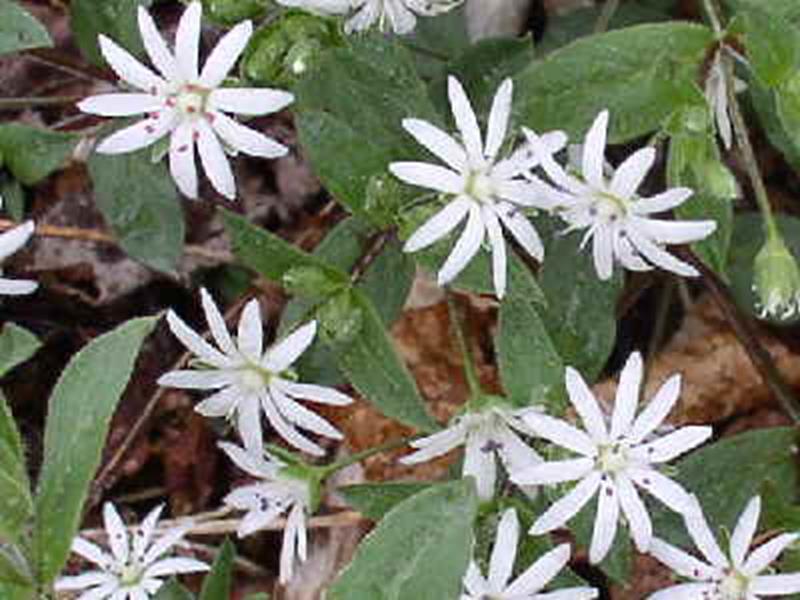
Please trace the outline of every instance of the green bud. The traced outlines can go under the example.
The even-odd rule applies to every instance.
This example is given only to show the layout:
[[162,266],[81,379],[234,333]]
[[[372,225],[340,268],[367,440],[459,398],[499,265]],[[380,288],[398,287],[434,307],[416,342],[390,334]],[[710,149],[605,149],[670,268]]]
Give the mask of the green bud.
[[289,11],[281,14],[278,18],[255,32],[245,53],[242,63],[242,73],[245,78],[257,84],[291,87],[299,79],[313,68],[325,50],[343,44],[336,21],[296,11]]
[[706,161],[703,171],[704,176],[699,180],[704,183],[704,187],[710,195],[717,198],[732,199],[741,196],[740,189],[736,179],[727,166],[715,159]]
[[283,275],[282,281],[283,285],[290,294],[304,296],[310,298],[323,298],[332,295],[341,289],[347,282],[338,277],[336,273],[312,266],[302,266],[292,268]]
[[218,24],[226,26],[231,26],[247,19],[252,19],[256,20],[265,17],[270,5],[270,0],[202,0],[204,15],[212,21]]
[[795,258],[779,234],[769,235],[766,242],[754,259],[754,276],[753,289],[757,296],[757,305],[760,317],[784,320],[797,316],[800,311],[800,271]]
[[316,316],[320,324],[320,333],[326,341],[334,343],[345,343],[353,340],[361,329],[363,317],[361,309],[355,302],[349,290],[343,290],[325,303],[317,310]]

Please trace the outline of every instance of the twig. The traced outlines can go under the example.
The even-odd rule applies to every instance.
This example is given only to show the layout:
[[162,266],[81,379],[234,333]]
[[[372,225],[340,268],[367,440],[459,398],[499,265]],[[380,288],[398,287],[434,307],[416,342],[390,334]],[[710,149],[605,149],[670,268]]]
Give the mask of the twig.
[[380,254],[391,239],[394,233],[393,229],[377,233],[370,239],[366,250],[359,258],[351,270],[350,277],[352,285],[357,283],[363,276],[366,271],[373,262]]
[[36,61],[78,77],[85,79],[116,83],[116,78],[111,72],[95,67],[75,58],[67,53],[51,49],[32,49],[25,53],[25,56]]
[[0,111],[8,111],[45,106],[58,106],[62,105],[73,104],[82,99],[85,96],[59,96],[0,98]]

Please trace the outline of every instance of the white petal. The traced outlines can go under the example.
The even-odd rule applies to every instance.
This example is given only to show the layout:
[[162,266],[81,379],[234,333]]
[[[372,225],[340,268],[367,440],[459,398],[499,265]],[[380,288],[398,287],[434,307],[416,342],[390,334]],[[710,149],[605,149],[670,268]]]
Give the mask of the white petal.
[[98,38],[100,49],[103,56],[120,79],[141,90],[153,93],[160,91],[166,86],[165,81],[143,65],[128,52],[105,35],[100,34]]
[[547,175],[556,185],[573,194],[584,194],[587,190],[586,186],[575,178],[567,174],[565,170],[553,159],[552,154],[548,148],[544,143],[543,139],[530,129],[524,128],[522,129],[538,161],[541,165]]
[[[262,366],[273,373],[279,373],[288,369],[311,344],[315,336],[317,327],[316,321],[311,321],[303,325],[281,340],[272,345],[266,352],[262,360]],[[303,398],[304,396],[297,394],[293,394]]]
[[676,258],[656,245],[647,237],[641,233],[635,228],[629,228],[627,232],[630,239],[635,248],[648,260],[655,265],[661,268],[686,277],[693,277],[699,275],[694,267]]
[[[482,598],[486,594],[490,593],[491,590],[487,581],[482,576],[476,564],[473,559],[470,563],[466,573],[463,579],[463,584],[464,586],[472,597]],[[464,600],[463,595],[461,600]]]
[[38,286],[38,282],[27,280],[17,280],[5,278],[0,278],[0,295],[24,295],[29,294],[36,290]]
[[680,514],[684,514],[691,509],[692,503],[690,496],[679,484],[655,470],[643,468],[629,468],[628,474],[634,482],[655,497],[670,509]]
[[236,197],[235,181],[228,160],[222,147],[210,126],[205,120],[198,120],[196,130],[198,134],[197,145],[202,165],[207,177],[218,192],[230,200]]
[[371,1],[361,4],[361,9],[345,23],[345,33],[349,35],[354,32],[360,32],[369,28],[379,17],[381,13],[381,7],[378,2]]
[[[280,465],[275,462],[265,460],[263,456],[263,449],[259,448],[257,452],[249,451],[233,444],[221,441],[218,445],[229,457],[234,464],[239,468],[255,477],[262,478],[273,478],[277,476]],[[253,486],[246,486],[237,490],[241,493],[253,491]]]
[[751,584],[750,592],[756,596],[761,595],[775,596],[792,594],[800,592],[800,573],[795,573],[791,574],[775,575],[758,576]]
[[270,392],[277,408],[286,419],[289,422],[314,433],[334,439],[342,439],[343,437],[340,431],[335,428],[327,421],[318,415],[291,399],[274,386],[271,385]]
[[585,587],[572,587],[550,592],[540,593],[535,596],[535,600],[591,600],[597,598],[599,595],[599,590],[595,588]]
[[197,172],[194,153],[194,129],[191,123],[183,123],[176,128],[171,137],[169,155],[169,165],[171,174],[181,193],[190,198],[198,198]]
[[652,524],[645,506],[631,481],[623,472],[616,476],[617,491],[621,508],[628,522],[628,528],[639,552],[647,552],[653,535]]
[[709,598],[716,588],[715,584],[709,583],[688,583],[673,586],[660,590],[649,596],[647,600],[696,600],[704,598]]
[[704,563],[680,549],[665,542],[658,538],[653,538],[650,544],[649,553],[663,564],[667,566],[680,576],[697,581],[712,579],[718,574],[718,569]]
[[596,188],[603,189],[605,185],[604,171],[606,138],[609,114],[607,110],[603,110],[596,117],[586,136],[583,147],[582,166],[581,170],[584,178],[587,182]]
[[561,527],[586,505],[599,488],[601,481],[601,474],[593,471],[582,480],[568,493],[550,506],[546,512],[539,517],[533,525],[530,531],[531,535],[539,535]]
[[684,520],[688,531],[696,546],[710,563],[715,566],[721,568],[725,568],[729,567],[729,563],[719,546],[705,518],[700,505],[696,497],[691,496],[691,509],[684,514]]
[[215,370],[176,370],[167,373],[161,376],[158,381],[159,385],[178,388],[189,389],[217,389],[232,385],[235,376],[231,372]]
[[150,544],[158,521],[164,508],[164,504],[161,504],[149,512],[145,518],[132,534],[132,547],[134,556],[137,560],[141,560]]
[[557,445],[574,451],[585,456],[594,457],[597,453],[597,446],[587,434],[562,420],[538,413],[533,413],[523,416],[523,422],[538,435]]
[[237,429],[247,451],[257,453],[263,452],[263,434],[260,415],[259,404],[263,406],[263,402],[258,402],[266,393],[265,391],[260,394],[251,393],[246,396],[241,398],[237,407]]
[[263,344],[263,332],[261,314],[261,310],[257,299],[251,299],[245,306],[240,316],[238,325],[237,338],[239,350],[252,362],[257,363],[261,359]]
[[109,545],[116,561],[120,563],[125,563],[128,559],[130,549],[128,535],[126,527],[115,507],[111,502],[105,502],[103,506],[103,515],[104,527],[108,536]]
[[161,110],[164,106],[163,98],[147,93],[112,93],[93,96],[85,99],[77,104],[78,108],[84,112],[108,117],[129,116]]
[[629,270],[638,271],[645,271],[652,270],[652,266],[644,260],[634,248],[629,239],[623,235],[621,230],[617,229],[613,235],[613,251],[624,268]]
[[493,174],[494,180],[493,185],[497,196],[514,204],[526,207],[534,207],[549,211],[559,206],[559,195],[551,188],[539,180],[533,177],[526,181],[515,179],[499,179]]
[[713,428],[706,426],[687,426],[679,429],[650,443],[635,448],[634,456],[652,463],[666,462],[698,446],[711,437]]
[[293,566],[298,547],[298,536],[300,532],[301,523],[304,518],[301,506],[295,505],[289,513],[284,533],[280,559],[280,582],[284,584],[288,583],[292,579],[293,573]]
[[483,501],[489,501],[495,494],[497,465],[494,452],[486,448],[487,438],[482,435],[468,435],[465,446],[465,452],[462,470],[462,477],[471,476],[475,477],[478,497]]
[[494,97],[488,121],[487,136],[485,147],[484,154],[487,159],[494,160],[506,136],[511,109],[513,88],[512,80],[508,77],[501,84]]
[[444,455],[465,442],[465,428],[457,425],[420,439],[413,440],[410,445],[418,450],[399,459],[399,463],[409,465],[427,461],[433,458]]
[[210,109],[245,115],[262,115],[280,111],[294,101],[294,95],[286,91],[269,88],[218,88],[209,93],[208,102]]
[[438,283],[441,287],[453,280],[468,264],[479,250],[485,236],[485,228],[479,207],[473,203],[470,207],[468,219],[464,230],[438,274]]
[[442,192],[454,194],[460,193],[464,188],[463,176],[445,167],[423,162],[391,162],[389,166],[389,171],[398,178],[407,183],[417,186],[436,190]]
[[148,566],[153,563],[166,553],[182,539],[187,532],[188,528],[184,527],[176,527],[165,531],[161,537],[157,539],[149,549],[145,555],[143,563]]
[[738,570],[742,567],[747,553],[756,531],[761,508],[760,496],[755,496],[749,502],[744,511],[740,516],[731,538],[730,545],[730,553],[734,569]]
[[448,76],[448,94],[452,113],[457,127],[461,135],[470,162],[474,167],[483,162],[483,147],[481,135],[476,116],[469,100],[460,82],[454,76]]
[[33,221],[26,221],[26,222],[4,233],[0,234],[0,260],[3,260],[20,249],[28,240],[35,230],[35,226]]
[[207,59],[200,74],[199,83],[202,87],[213,89],[219,86],[231,70],[247,44],[252,34],[253,26],[251,21],[247,20],[238,24],[221,38]]
[[631,204],[631,210],[634,214],[641,215],[647,215],[667,211],[680,205],[693,194],[693,190],[679,187],[670,189],[651,197],[645,198],[641,198]]
[[239,151],[249,155],[270,158],[276,158],[286,155],[289,150],[286,146],[253,129],[240,124],[234,120],[219,112],[209,114],[213,130],[230,146]]
[[592,245],[594,265],[599,278],[604,281],[610,279],[613,273],[614,256],[613,251],[613,234],[611,229],[603,224],[597,224],[593,231],[593,241]]
[[272,385],[277,387],[286,394],[291,397],[298,398],[324,404],[336,406],[346,406],[353,402],[352,398],[332,388],[313,384],[309,384],[295,383],[277,378],[273,378]]
[[169,132],[175,126],[175,114],[173,110],[169,109],[155,113],[150,117],[117,131],[105,139],[96,147],[96,152],[104,154],[115,154],[131,152],[153,144]]
[[315,456],[321,456],[325,453],[322,448],[298,432],[296,428],[285,419],[278,411],[270,394],[266,390],[260,394],[262,407],[270,424],[275,430],[287,443],[296,448]]
[[546,553],[520,575],[504,592],[505,596],[511,598],[522,598],[531,597],[545,586],[561,571],[568,561],[570,556],[570,549],[569,544],[563,544]]
[[430,245],[448,235],[462,220],[472,205],[471,201],[463,197],[459,197],[449,203],[442,209],[431,217],[412,234],[406,241],[403,248],[404,252],[414,252]]
[[775,537],[768,542],[763,544],[753,551],[744,563],[742,570],[746,575],[752,576],[758,574],[769,566],[772,562],[776,560],[785,549],[800,538],[799,534],[782,534]]
[[113,559],[97,545],[80,537],[76,537],[73,541],[71,547],[72,552],[77,554],[89,561],[103,568],[107,568]]
[[544,462],[511,473],[511,480],[518,484],[529,485],[550,485],[583,478],[594,469],[594,460],[589,458],[574,459]]
[[594,395],[578,371],[567,366],[565,378],[566,387],[572,404],[585,426],[587,431],[594,441],[602,443],[607,442],[608,436],[604,418]]
[[638,352],[633,352],[629,356],[621,373],[616,395],[612,416],[611,431],[610,435],[612,439],[617,439],[621,436],[626,435],[631,429],[638,402],[643,370],[642,355]]
[[172,332],[183,344],[188,349],[206,363],[218,368],[224,368],[232,365],[231,359],[214,348],[193,330],[170,309],[167,314],[167,320],[169,327]]
[[483,220],[485,225],[491,247],[493,281],[496,294],[498,299],[502,299],[505,293],[507,276],[506,269],[507,260],[505,242],[498,218],[494,211],[491,207],[484,205],[482,209]]
[[609,186],[612,193],[617,196],[626,199],[632,198],[655,161],[656,153],[654,148],[650,147],[645,147],[637,151],[625,160],[616,170]]
[[633,445],[640,442],[662,424],[679,397],[681,385],[681,376],[676,374],[672,376],[662,385],[646,407],[639,415],[634,422],[628,439]]
[[175,57],[186,82],[195,82],[198,77],[198,59],[202,14],[202,4],[198,1],[192,1],[183,13],[177,28],[175,40]]
[[394,0],[388,0],[383,3],[385,14],[386,14],[394,32],[398,35],[404,35],[410,33],[415,28],[416,22],[416,17],[402,1]]
[[497,528],[497,532],[490,559],[488,580],[491,589],[501,590],[505,588],[512,574],[517,551],[519,535],[519,523],[515,509],[510,508],[504,511]]
[[176,81],[180,80],[180,71],[173,55],[169,50],[163,38],[159,32],[152,18],[148,12],[143,6],[139,6],[137,16],[138,24],[139,28],[145,48],[150,59],[164,78],[170,81]]
[[458,172],[464,172],[468,166],[468,160],[464,148],[449,135],[437,127],[426,121],[418,119],[409,118],[402,121],[403,128],[416,139],[423,146]]
[[636,226],[649,237],[658,243],[665,244],[681,244],[688,243],[703,239],[715,231],[717,222],[711,220],[701,221],[668,221],[652,219],[637,219]]
[[113,582],[116,583],[116,579],[112,574],[102,571],[92,571],[76,576],[61,577],[57,580],[54,587],[57,591],[76,590],[99,585],[106,584]]
[[206,288],[201,287],[200,292],[202,305],[205,317],[212,335],[219,348],[226,354],[231,355],[237,354],[237,350],[232,338],[228,331],[227,326],[221,313],[213,298]]
[[513,210],[511,206],[505,203],[500,203],[498,206],[497,214],[503,224],[510,232],[514,238],[527,253],[541,263],[544,257],[544,247],[538,234],[533,226],[530,222],[521,212]]
[[605,558],[612,546],[617,530],[620,508],[615,486],[609,482],[605,482],[600,487],[598,494],[598,505],[589,552],[589,559],[591,564],[598,564]]
[[509,429],[500,434],[498,441],[501,445],[498,452],[506,470],[510,473],[526,468],[531,465],[538,464],[542,462],[540,455],[523,441]]
[[203,572],[209,570],[209,566],[197,560],[188,558],[176,558],[178,557],[160,560],[151,565],[145,572],[144,577],[159,577],[168,575]]

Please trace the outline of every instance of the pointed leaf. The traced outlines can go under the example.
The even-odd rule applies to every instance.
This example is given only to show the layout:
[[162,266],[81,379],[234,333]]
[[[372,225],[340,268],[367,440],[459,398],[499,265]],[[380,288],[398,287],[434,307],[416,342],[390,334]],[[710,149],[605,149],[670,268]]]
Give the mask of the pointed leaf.
[[49,34],[42,24],[15,2],[8,0],[0,0],[0,55],[38,47],[49,47],[53,45]]
[[7,323],[0,333],[0,378],[16,366],[28,360],[37,350],[41,345],[38,339],[35,335],[23,328],[13,323]]
[[235,553],[235,549],[230,540],[226,539],[221,548],[216,558],[209,574],[205,577],[200,595],[198,600],[229,600],[231,592],[232,570]]

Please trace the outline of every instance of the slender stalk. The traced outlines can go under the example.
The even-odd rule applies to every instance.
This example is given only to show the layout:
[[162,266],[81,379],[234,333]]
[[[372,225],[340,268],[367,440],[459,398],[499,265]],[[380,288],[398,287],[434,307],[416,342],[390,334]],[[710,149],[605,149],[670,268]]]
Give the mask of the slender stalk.
[[51,106],[57,106],[73,104],[80,100],[85,96],[65,96],[33,97],[0,98],[0,111],[10,111],[36,107]]
[[594,28],[594,33],[597,34],[603,33],[607,30],[611,20],[619,7],[620,0],[607,0],[604,4],[600,15],[598,18]]
[[722,29],[720,17],[720,10],[716,0],[703,0],[705,11],[708,17],[714,33],[718,36],[722,33]]
[[396,449],[405,446],[417,436],[411,436],[389,441],[382,444],[345,457],[329,465],[321,467],[317,467],[324,477],[327,477],[333,473],[354,464],[362,461],[374,455],[387,451]]
[[455,303],[453,292],[447,291],[446,295],[449,314],[452,328],[462,355],[464,366],[464,372],[470,393],[471,397],[475,398],[483,394],[476,368],[463,331],[463,324],[460,317],[458,309]]

